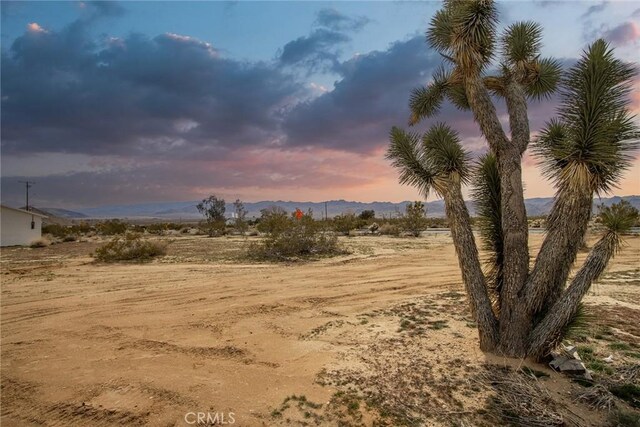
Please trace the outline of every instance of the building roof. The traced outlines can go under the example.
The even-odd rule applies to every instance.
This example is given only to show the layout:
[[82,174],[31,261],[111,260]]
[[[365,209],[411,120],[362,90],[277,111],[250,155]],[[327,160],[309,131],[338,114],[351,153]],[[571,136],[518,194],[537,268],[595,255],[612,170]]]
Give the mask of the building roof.
[[48,216],[34,212],[16,208],[11,207],[4,205],[0,205],[1,208],[3,209],[7,209],[15,211],[26,214],[31,215],[37,216],[43,218],[48,218]]

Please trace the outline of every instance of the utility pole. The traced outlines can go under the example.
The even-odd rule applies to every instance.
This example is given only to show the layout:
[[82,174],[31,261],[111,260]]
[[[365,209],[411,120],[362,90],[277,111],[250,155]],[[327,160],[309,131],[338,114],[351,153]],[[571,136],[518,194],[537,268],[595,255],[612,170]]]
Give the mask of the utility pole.
[[23,183],[25,184],[26,192],[26,206],[25,210],[29,211],[30,210],[29,203],[29,189],[36,183],[32,181],[18,181],[19,183]]
[[325,220],[328,220],[328,215],[327,202],[324,203],[325,207]]

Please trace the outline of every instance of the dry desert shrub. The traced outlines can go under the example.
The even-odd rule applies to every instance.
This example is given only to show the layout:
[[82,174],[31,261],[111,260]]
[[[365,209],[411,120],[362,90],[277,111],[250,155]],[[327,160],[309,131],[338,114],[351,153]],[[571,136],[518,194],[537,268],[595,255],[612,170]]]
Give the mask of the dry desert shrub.
[[401,231],[399,227],[397,225],[389,223],[386,223],[381,225],[377,231],[381,235],[399,236]]
[[596,384],[577,396],[576,401],[583,402],[593,409],[597,409],[610,411],[615,405],[615,398],[611,392],[609,391],[607,387],[601,384]]
[[565,420],[556,403],[546,390],[542,387],[536,379],[531,376],[509,368],[496,365],[486,365],[484,370],[475,378],[479,385],[490,388],[493,392],[489,404],[490,411],[488,415],[494,415],[497,421],[516,426],[538,427],[561,426],[565,425]]
[[166,253],[167,241],[150,240],[142,239],[141,234],[131,233],[127,234],[113,237],[113,239],[96,249],[94,256],[96,260],[104,262],[133,261],[147,261],[155,257]]
[[30,243],[30,247],[33,248],[42,248],[51,245],[51,243],[49,239],[42,237],[44,238],[37,239]]

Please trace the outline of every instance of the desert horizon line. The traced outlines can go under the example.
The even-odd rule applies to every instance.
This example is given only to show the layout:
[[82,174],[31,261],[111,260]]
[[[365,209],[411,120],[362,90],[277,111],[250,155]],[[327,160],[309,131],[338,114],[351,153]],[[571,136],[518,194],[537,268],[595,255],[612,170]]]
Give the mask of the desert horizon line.
[[[375,200],[371,201],[355,200],[341,198],[339,199],[329,199],[317,201],[309,200],[300,200],[266,199],[253,201],[240,199],[242,203],[256,204],[265,203],[284,203],[289,204],[293,203],[306,204],[319,204],[335,202],[367,204],[385,203],[392,204],[398,204],[412,202],[418,200],[423,201],[426,203],[443,202],[443,198],[428,199],[430,198],[406,199],[397,201],[385,200]],[[157,201],[134,203],[116,203],[87,206],[65,207],[34,203],[30,203],[31,207],[46,209],[64,209],[66,210],[97,209],[109,207],[124,207],[163,204],[196,203],[203,199],[191,199],[189,200],[177,200]],[[640,197],[640,193],[636,194],[615,194],[596,197],[596,200],[618,198],[629,198]],[[555,196],[547,196],[525,197],[525,200],[553,199]],[[229,205],[233,203],[236,199],[220,197]],[[1,204],[10,207],[16,207],[14,203],[6,202],[2,201]],[[474,202],[473,198],[469,197],[464,197],[465,202]],[[19,203],[17,208],[22,209],[25,207],[23,203]]]

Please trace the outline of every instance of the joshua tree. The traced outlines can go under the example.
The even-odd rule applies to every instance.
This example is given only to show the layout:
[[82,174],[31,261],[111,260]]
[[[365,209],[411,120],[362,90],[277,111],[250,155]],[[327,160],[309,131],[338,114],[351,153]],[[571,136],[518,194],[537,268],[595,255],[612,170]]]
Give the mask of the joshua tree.
[[[569,273],[584,237],[592,210],[593,197],[614,187],[631,161],[630,152],[637,144],[638,131],[628,110],[628,96],[635,67],[616,59],[605,41],[597,40],[585,50],[576,64],[564,76],[558,61],[540,57],[542,27],[529,21],[511,24],[501,35],[497,35],[497,12],[493,0],[464,1],[448,0],[432,19],[427,34],[427,42],[443,56],[445,64],[426,87],[415,89],[410,96],[410,126],[436,114],[445,97],[459,109],[470,110],[488,144],[489,153],[473,164],[455,131],[443,123],[432,126],[423,136],[396,128],[391,129],[388,157],[399,170],[401,183],[415,185],[424,195],[432,191],[443,197],[464,282],[478,327],[481,348],[514,357],[542,356],[556,344],[566,324],[571,321],[584,294],[600,274],[615,251],[622,228],[613,225],[594,247],[573,280],[567,285]],[[556,119],[549,121],[533,143],[533,150],[557,190],[543,244],[531,269],[529,264],[528,227],[523,194],[521,160],[530,143],[527,103],[549,96],[559,88],[561,100]],[[483,272],[461,188],[463,184],[473,184],[475,202],[482,219],[481,231],[485,247],[492,253],[489,268]],[[504,99],[511,133],[504,132],[494,102],[497,97]],[[500,53],[499,65],[492,68],[495,53]]]

